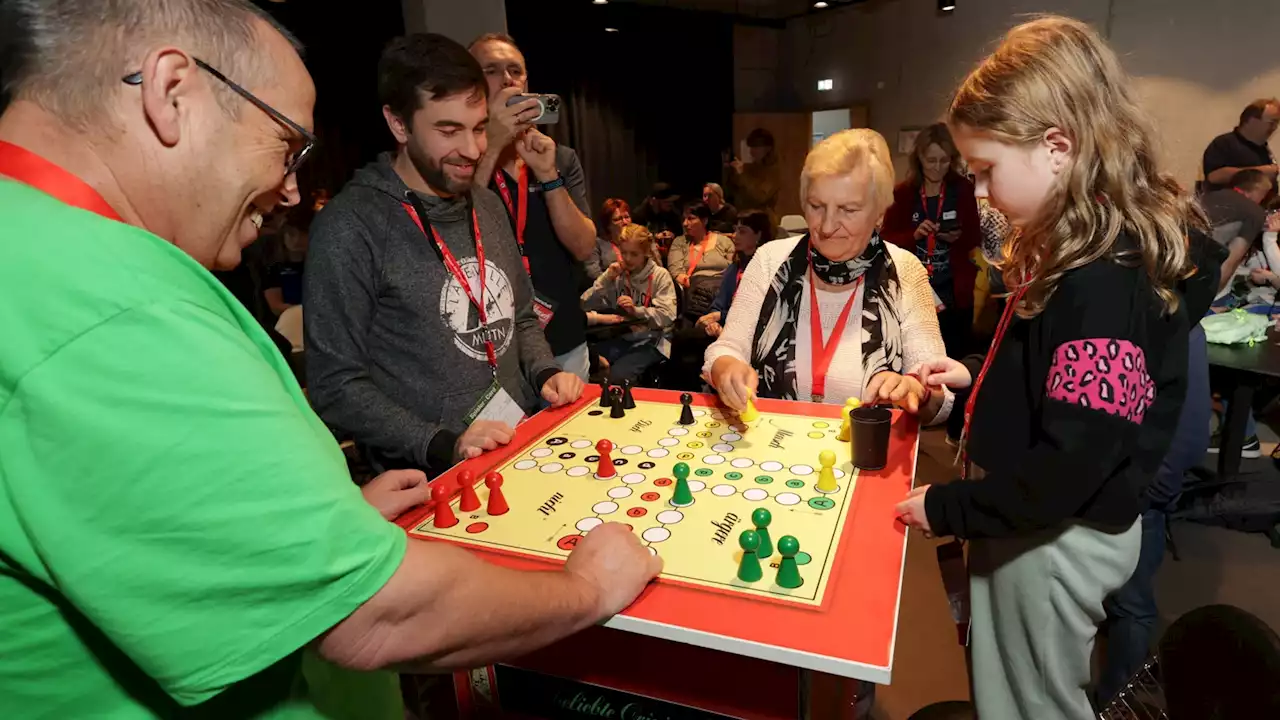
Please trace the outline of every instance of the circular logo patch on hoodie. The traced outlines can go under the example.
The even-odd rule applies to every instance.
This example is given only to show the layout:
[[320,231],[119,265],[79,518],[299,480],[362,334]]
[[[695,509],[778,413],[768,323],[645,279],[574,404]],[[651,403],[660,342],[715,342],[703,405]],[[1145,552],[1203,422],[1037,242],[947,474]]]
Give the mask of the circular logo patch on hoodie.
[[[454,345],[471,359],[487,362],[485,341],[491,341],[499,358],[511,344],[514,327],[514,301],[513,290],[508,276],[491,261],[485,260],[485,286],[483,296],[488,323],[481,324],[479,312],[455,277],[450,275],[441,292],[440,305],[442,320],[454,331]],[[474,295],[479,299],[479,265],[475,257],[460,260],[461,267]]]

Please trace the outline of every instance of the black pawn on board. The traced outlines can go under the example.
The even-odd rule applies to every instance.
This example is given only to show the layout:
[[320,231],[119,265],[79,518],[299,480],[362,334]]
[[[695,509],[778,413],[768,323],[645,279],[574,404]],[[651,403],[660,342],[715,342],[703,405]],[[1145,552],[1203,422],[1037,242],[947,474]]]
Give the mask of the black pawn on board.
[[636,404],[633,398],[631,381],[628,379],[623,381],[622,385],[623,391],[623,405],[624,409],[632,409],[636,408]]
[[682,408],[679,424],[684,425],[691,425],[695,423],[695,418],[691,407],[692,397],[691,393],[683,393],[680,397]]
[[607,380],[603,380],[599,382],[601,392],[599,406],[603,408],[610,407],[611,405],[611,388]]
[[622,392],[620,388],[615,387],[611,389],[611,408],[610,417],[615,419],[625,417],[622,395]]

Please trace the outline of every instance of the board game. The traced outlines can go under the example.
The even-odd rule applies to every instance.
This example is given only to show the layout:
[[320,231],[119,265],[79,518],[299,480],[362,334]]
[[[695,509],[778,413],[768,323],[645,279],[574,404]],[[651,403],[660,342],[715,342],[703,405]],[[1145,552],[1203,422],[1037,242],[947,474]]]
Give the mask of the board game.
[[[609,520],[629,525],[651,551],[664,557],[663,579],[728,592],[736,592],[820,606],[838,539],[843,529],[856,476],[848,443],[833,442],[841,422],[765,412],[749,424],[727,409],[701,407],[693,410],[694,425],[681,425],[671,404],[641,400],[620,419],[609,419],[609,411],[593,404],[581,408],[496,470],[504,477],[502,491],[511,511],[496,517],[487,516],[483,507],[474,513],[456,512],[461,521],[446,529],[437,528],[429,517],[411,531],[414,535],[447,537],[462,543],[554,557],[565,557],[584,533]],[[767,531],[773,540],[789,535],[799,540],[798,562],[804,583],[794,590],[775,585],[772,572],[752,584],[736,578],[742,554],[738,534],[752,527],[752,513],[761,507],[771,511]],[[821,451],[835,451],[838,489],[824,493],[815,489]],[[673,466],[681,461],[691,468],[692,505],[674,503]],[[611,441],[614,471],[611,477],[599,477],[597,444],[602,438]],[[486,501],[488,488],[479,488],[479,499]],[[778,559],[775,549],[760,559]]]
[[[605,624],[609,627],[853,678],[889,682],[907,533],[892,510],[913,484],[918,429],[914,418],[894,410],[888,467],[872,472],[854,469],[849,443],[838,440],[841,406],[760,399],[757,417],[747,423],[711,395],[693,394],[691,424],[682,424],[680,392],[634,389],[634,406],[618,419],[600,402],[600,389],[589,385],[580,401],[564,408],[542,411],[520,425],[510,445],[461,464],[432,481],[449,507],[440,527],[430,504],[397,520],[414,539],[451,542],[472,549],[493,562],[522,569],[542,569],[562,562],[584,535],[604,522],[623,523],[664,562],[663,572],[632,606]],[[744,530],[769,538],[756,552],[762,572],[753,582],[740,579]],[[488,474],[499,473],[501,506],[491,513]],[[784,561],[800,576],[780,584]],[[458,484],[461,477],[474,490],[468,503]]]

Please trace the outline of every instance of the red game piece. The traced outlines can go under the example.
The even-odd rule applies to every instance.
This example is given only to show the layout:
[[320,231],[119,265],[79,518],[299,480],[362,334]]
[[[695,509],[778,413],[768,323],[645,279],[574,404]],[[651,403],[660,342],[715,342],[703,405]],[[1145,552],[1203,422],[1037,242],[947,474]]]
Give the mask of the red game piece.
[[472,512],[479,509],[481,504],[475,489],[474,476],[470,470],[461,470],[458,475],[458,481],[461,491],[461,497],[459,505],[459,510],[463,512]]
[[614,446],[608,439],[601,439],[595,446],[599,456],[598,470],[595,477],[603,479],[614,477],[616,473],[610,454]]
[[486,476],[484,481],[489,490],[489,495],[487,509],[488,515],[495,516],[504,514],[510,510],[501,490],[501,486],[503,482],[503,477],[498,472],[490,472]]
[[433,484],[431,495],[435,507],[434,524],[435,528],[450,528],[459,522],[450,505],[451,490],[447,483],[437,482]]

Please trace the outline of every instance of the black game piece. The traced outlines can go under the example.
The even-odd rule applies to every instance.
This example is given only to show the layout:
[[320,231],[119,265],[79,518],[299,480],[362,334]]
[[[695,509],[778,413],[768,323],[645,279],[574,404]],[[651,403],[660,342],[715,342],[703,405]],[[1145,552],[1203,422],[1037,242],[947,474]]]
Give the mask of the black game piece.
[[599,383],[601,392],[599,406],[603,408],[611,407],[611,388],[607,380],[603,380]]
[[682,408],[679,424],[684,425],[690,425],[696,422],[691,406],[692,399],[692,395],[688,393],[683,393],[680,397]]
[[622,385],[623,391],[623,405],[624,409],[633,409],[637,406],[632,395],[631,382],[629,379],[623,381]]
[[610,417],[615,419],[625,417],[621,388],[613,387],[611,393],[611,408]]

